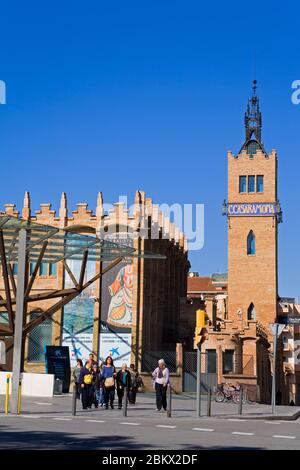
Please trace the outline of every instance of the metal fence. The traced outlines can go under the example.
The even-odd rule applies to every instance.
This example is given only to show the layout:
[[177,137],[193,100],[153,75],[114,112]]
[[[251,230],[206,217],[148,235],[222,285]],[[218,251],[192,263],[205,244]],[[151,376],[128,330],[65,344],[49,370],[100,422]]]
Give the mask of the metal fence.
[[[184,352],[183,371],[183,390],[186,392],[196,392],[197,376],[197,354],[196,350],[191,352]],[[217,383],[217,375],[216,371],[217,363],[215,359],[215,361],[207,354],[204,351],[201,355],[201,393],[206,394],[209,389],[213,389]]]
[[164,359],[168,368],[171,373],[177,373],[177,356],[176,351],[153,351],[151,352],[147,352],[142,354],[141,371],[148,373],[153,371],[158,365],[158,359]]
[[[48,319],[33,329],[28,336],[28,354],[27,358],[28,362],[44,362],[45,358],[44,350],[46,345],[52,344],[52,319]],[[31,315],[31,318],[35,318],[35,316]]]

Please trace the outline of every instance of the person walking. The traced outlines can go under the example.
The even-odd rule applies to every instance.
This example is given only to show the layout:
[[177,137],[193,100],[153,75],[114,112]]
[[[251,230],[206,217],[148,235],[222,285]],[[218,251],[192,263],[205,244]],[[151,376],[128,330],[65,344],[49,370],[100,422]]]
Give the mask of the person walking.
[[153,371],[152,376],[154,381],[154,385],[156,393],[156,401],[157,411],[161,411],[162,407],[166,412],[167,408],[167,398],[166,396],[167,392],[167,388],[170,384],[170,378],[169,380],[170,375],[169,370],[166,366],[164,359],[160,359],[158,362],[158,367]]
[[129,403],[131,404],[135,404],[136,402],[136,397],[137,391],[139,387],[141,379],[139,376],[139,374],[137,370],[136,372],[135,365],[131,363],[129,371],[131,376],[131,382],[129,391],[128,395]]
[[94,390],[93,399],[93,403],[96,409],[98,407],[100,399],[100,385],[101,381],[100,376],[100,371],[97,365],[98,364],[93,364],[92,370],[93,378],[93,384]]
[[84,367],[81,368],[79,378],[79,383],[81,388],[82,404],[83,409],[86,410],[87,408],[91,409],[94,397],[94,390],[93,379],[92,364],[90,358],[86,363]]
[[101,378],[103,382],[104,394],[104,400],[106,411],[110,405],[111,409],[115,408],[113,403],[115,395],[115,379],[116,375],[112,357],[108,356],[105,361],[101,374]]
[[104,362],[102,361],[99,367],[99,376],[100,380],[99,397],[99,403],[100,407],[103,407],[104,403],[104,382],[102,378],[102,371],[104,364]]
[[73,374],[73,376],[76,389],[76,398],[79,399],[80,399],[81,388],[79,382],[80,371],[83,366],[82,360],[81,359],[77,359],[77,363],[73,370],[72,376]]
[[118,409],[122,409],[122,404],[125,388],[126,386],[128,392],[131,386],[131,375],[126,363],[122,363],[122,369],[118,371],[117,375],[116,376],[117,392],[118,398]]

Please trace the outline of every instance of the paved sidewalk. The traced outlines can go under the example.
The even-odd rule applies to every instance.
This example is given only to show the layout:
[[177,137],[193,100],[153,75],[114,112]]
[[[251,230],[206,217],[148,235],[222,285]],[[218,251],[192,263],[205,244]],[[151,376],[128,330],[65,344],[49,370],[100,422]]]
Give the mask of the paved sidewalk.
[[[249,419],[280,420],[296,420],[300,415],[300,407],[292,406],[276,406],[276,414],[272,414],[270,405],[257,404],[253,403],[247,404],[243,404],[243,410],[242,415],[238,415],[238,405],[229,402],[225,403],[217,403],[212,399],[211,408],[211,417],[230,419],[241,419],[245,418]],[[51,398],[26,397],[22,398],[21,415],[59,416],[71,416],[72,412],[72,397],[70,393],[63,395],[58,395]],[[196,412],[196,399],[195,395],[190,394],[172,395],[172,418],[181,419],[197,419]],[[167,416],[162,412],[159,413],[155,411],[155,395],[152,393],[142,393],[137,395],[137,405],[128,405],[128,417],[157,418],[158,415]],[[123,412],[115,408],[114,410],[106,410],[102,408],[85,411],[82,410],[81,403],[77,399],[77,416],[103,416],[106,414],[112,418],[121,417]],[[204,418],[207,414],[207,398],[203,395],[201,406],[201,414]],[[4,408],[5,398],[2,394],[0,397],[0,418],[4,413]]]

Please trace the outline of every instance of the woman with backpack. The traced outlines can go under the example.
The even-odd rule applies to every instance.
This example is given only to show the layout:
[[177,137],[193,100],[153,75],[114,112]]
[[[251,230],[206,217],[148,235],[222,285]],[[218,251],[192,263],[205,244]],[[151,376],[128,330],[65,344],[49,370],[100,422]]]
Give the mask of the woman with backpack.
[[112,357],[108,356],[105,361],[104,365],[101,372],[101,378],[103,383],[104,397],[104,401],[106,410],[108,409],[109,403],[112,410],[114,407],[113,403],[115,395],[115,380],[116,374],[114,365]]

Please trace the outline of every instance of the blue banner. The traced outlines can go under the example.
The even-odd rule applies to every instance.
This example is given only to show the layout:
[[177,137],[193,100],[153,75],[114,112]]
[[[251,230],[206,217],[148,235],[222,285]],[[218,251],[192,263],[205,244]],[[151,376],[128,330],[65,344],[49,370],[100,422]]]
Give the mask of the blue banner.
[[275,216],[277,213],[276,203],[228,203],[228,216]]

